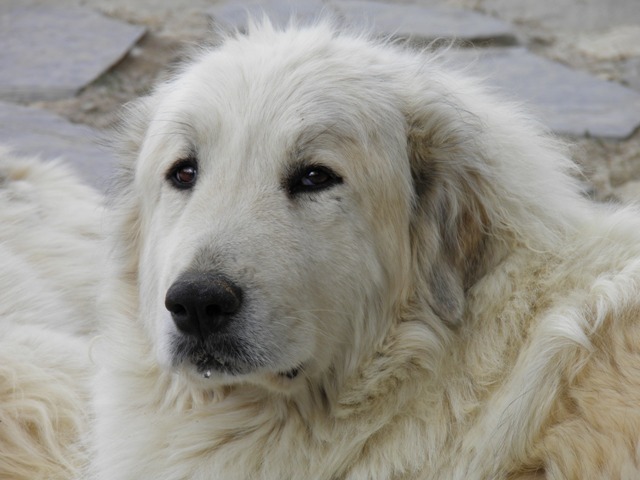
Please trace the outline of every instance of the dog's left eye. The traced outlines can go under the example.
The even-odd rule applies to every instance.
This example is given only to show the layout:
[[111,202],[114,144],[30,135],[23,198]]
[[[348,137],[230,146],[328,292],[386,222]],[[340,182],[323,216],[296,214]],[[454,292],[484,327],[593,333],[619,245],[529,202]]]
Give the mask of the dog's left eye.
[[333,171],[327,167],[321,166],[309,166],[300,169],[292,174],[287,183],[287,189],[291,195],[304,192],[311,192],[329,188],[337,184],[342,183],[342,178]]
[[167,178],[176,188],[183,189],[190,189],[195,185],[198,171],[196,159],[189,158],[176,163],[167,174]]

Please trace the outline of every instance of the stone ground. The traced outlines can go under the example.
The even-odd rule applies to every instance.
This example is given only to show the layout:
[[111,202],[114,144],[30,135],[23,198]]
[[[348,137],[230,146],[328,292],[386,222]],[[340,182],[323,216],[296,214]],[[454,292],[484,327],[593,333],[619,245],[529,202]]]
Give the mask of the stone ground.
[[[337,0],[280,0],[275,6],[294,5],[303,14],[319,7],[336,10],[351,23],[363,22],[423,43],[434,37],[462,36],[466,48],[453,61],[476,63],[507,96],[528,102],[547,124],[573,144],[574,157],[583,167],[585,179],[592,187],[593,196],[600,200],[640,200],[640,30],[640,9],[636,0],[427,0],[345,3]],[[211,21],[242,24],[236,6],[270,3],[200,0],[3,0],[0,6],[0,43],[5,53],[0,52],[0,136],[0,140],[26,152],[41,151],[45,157],[65,154],[89,181],[103,189],[109,180],[112,157],[108,149],[94,147],[89,139],[94,135],[100,136],[112,126],[121,104],[148,91],[151,85],[168,72],[191,46],[212,40]],[[56,95],[31,95],[9,83],[7,50],[25,60],[33,59],[25,43],[17,43],[15,31],[8,39],[6,32],[19,27],[14,15],[16,8],[27,9],[33,7],[62,8],[44,19],[36,30],[50,28],[54,19],[72,19],[84,13],[75,9],[80,6],[89,20],[79,21],[97,35],[104,31],[111,32],[109,46],[115,48],[112,57],[100,59],[105,73],[87,74],[86,85],[65,92],[59,86]],[[98,56],[95,51],[98,42],[80,38],[75,30],[65,25],[57,30],[70,34],[59,45],[54,34],[49,34],[47,57],[79,55],[88,62]],[[94,12],[116,22],[105,29],[90,23]],[[67,69],[54,61],[45,77],[65,77]],[[22,63],[14,58],[8,63],[15,70]],[[426,16],[419,12],[424,6],[434,10]],[[32,20],[39,16],[31,12],[27,17]],[[39,77],[31,71],[29,78]]]

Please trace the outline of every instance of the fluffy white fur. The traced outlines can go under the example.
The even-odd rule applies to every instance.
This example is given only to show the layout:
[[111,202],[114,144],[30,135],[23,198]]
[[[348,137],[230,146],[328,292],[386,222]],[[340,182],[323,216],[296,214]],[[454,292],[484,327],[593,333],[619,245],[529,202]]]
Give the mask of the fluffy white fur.
[[87,428],[87,406],[90,369],[87,335],[96,330],[95,304],[102,256],[99,222],[102,217],[101,200],[97,194],[79,182],[67,168],[58,163],[42,164],[32,159],[18,158],[3,150],[0,154],[0,254],[3,263],[0,272],[0,477],[14,480],[69,479],[85,461],[85,449],[79,440]]
[[[153,94],[130,107],[124,131],[125,161],[109,227],[114,249],[101,302],[102,338],[96,343],[91,462],[82,476],[91,479],[265,479],[547,479],[636,478],[640,475],[640,217],[635,209],[596,205],[583,198],[570,173],[574,167],[559,145],[532,121],[435,57],[333,30],[327,25],[278,32],[265,23],[202,53]],[[180,351],[182,336],[164,305],[167,292],[185,272],[221,273],[243,288],[242,308],[232,317],[233,339],[241,347],[207,354],[204,366]],[[341,181],[312,192],[294,193],[296,173],[312,166],[331,170]],[[171,179],[183,163],[197,166],[196,184],[179,190]]]
[[[96,443],[90,478],[219,479],[479,479],[535,476],[553,478],[629,478],[637,476],[640,411],[638,296],[640,273],[640,221],[636,211],[596,206],[583,199],[568,173],[573,167],[560,147],[525,115],[486,94],[474,81],[446,69],[438,59],[319,26],[278,32],[265,24],[200,55],[173,79],[130,109],[133,120],[125,130],[130,158],[122,191],[114,206],[119,257],[113,265],[106,300],[105,362],[95,383]],[[207,380],[189,361],[176,364],[172,344],[176,328],[164,306],[164,295],[179,275],[190,270],[222,272],[246,288],[250,307],[241,316],[243,341],[265,361],[248,374],[215,373]],[[344,182],[325,191],[293,197],[284,188],[290,171],[300,164],[321,164],[338,172]],[[188,157],[198,162],[198,183],[188,191],[177,190],[166,177],[174,164]],[[294,380],[279,374],[298,366],[303,370]]]

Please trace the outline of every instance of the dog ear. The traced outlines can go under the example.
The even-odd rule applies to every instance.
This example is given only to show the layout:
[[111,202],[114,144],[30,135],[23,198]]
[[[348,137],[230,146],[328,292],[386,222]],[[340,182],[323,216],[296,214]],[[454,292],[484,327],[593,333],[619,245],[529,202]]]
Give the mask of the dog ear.
[[489,219],[482,201],[483,184],[486,177],[482,162],[474,156],[472,124],[460,129],[460,119],[455,123],[446,118],[439,120],[432,115],[428,118],[417,115],[410,119],[408,131],[408,151],[415,196],[411,227],[412,254],[414,258],[414,278],[423,285],[415,290],[426,292],[426,297],[421,299],[429,305],[435,314],[450,326],[459,325],[464,312],[466,292],[481,275],[489,249]]
[[147,131],[152,114],[153,97],[142,97],[126,104],[120,113],[120,119],[114,133],[116,151],[125,164],[120,166],[126,168],[133,166],[137,158]]
[[119,157],[118,169],[109,200],[109,206],[112,237],[114,259],[119,261],[123,276],[136,281],[137,270],[138,244],[140,224],[140,202],[134,187],[134,181],[137,160],[151,119],[153,102],[153,97],[143,97],[126,105],[121,114],[121,119],[114,136],[116,149]]

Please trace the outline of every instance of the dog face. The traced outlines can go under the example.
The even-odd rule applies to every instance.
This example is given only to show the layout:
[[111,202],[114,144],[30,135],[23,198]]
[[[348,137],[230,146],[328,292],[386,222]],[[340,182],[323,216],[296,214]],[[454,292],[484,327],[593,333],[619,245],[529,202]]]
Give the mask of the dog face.
[[270,41],[234,39],[219,49],[205,54],[147,101],[148,117],[132,184],[139,197],[140,250],[138,267],[141,316],[161,364],[207,382],[258,382],[281,387],[359,362],[359,357],[381,340],[407,283],[411,258],[410,221],[414,191],[407,147],[407,123],[398,98],[386,85],[393,82],[378,66],[377,52],[363,50],[360,45],[319,45],[299,32],[300,38],[292,39],[283,34]]
[[[246,35],[230,38],[219,48],[205,52],[150,97],[132,105],[123,133],[123,150],[131,161],[123,168],[123,184],[115,208],[120,236],[115,245],[123,258],[116,282],[128,283],[117,291],[137,292],[136,300],[119,298],[128,319],[135,310],[159,364],[188,378],[196,387],[245,382],[292,391],[295,385],[317,385],[324,393],[339,388],[341,382],[389,346],[404,327],[410,338],[412,321],[431,337],[434,367],[464,315],[466,292],[503,256],[508,246],[525,243],[543,251],[564,228],[557,215],[577,191],[565,173],[573,166],[550,140],[530,141],[542,135],[537,126],[485,94],[474,81],[442,68],[436,59],[357,36],[337,33],[328,25],[277,32],[265,24]],[[567,186],[548,191],[548,184]]]

